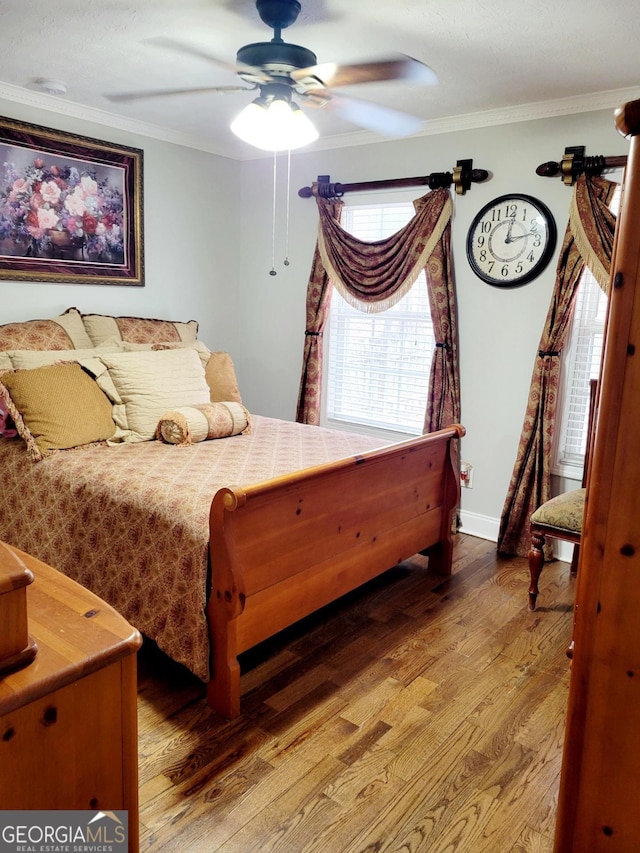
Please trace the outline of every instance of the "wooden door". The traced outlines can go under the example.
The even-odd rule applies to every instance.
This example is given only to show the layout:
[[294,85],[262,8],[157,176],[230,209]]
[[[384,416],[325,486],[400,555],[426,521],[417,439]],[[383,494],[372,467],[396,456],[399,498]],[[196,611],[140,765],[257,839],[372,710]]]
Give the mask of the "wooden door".
[[640,800],[640,137],[640,100],[622,107],[615,119],[622,133],[633,136],[625,177],[612,266],[611,291],[593,452],[587,486],[585,519],[576,594],[573,659],[554,853],[629,853],[640,849],[640,820],[637,813]]

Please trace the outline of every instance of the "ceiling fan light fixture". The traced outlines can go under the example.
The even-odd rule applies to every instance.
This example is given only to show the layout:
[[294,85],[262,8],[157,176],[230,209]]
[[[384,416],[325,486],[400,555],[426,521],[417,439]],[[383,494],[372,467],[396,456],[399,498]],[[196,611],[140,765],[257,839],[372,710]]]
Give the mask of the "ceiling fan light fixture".
[[244,141],[260,149],[270,151],[293,150],[315,141],[320,136],[312,123],[295,102],[279,97],[268,100],[261,97],[245,107],[232,123],[230,128],[234,134]]

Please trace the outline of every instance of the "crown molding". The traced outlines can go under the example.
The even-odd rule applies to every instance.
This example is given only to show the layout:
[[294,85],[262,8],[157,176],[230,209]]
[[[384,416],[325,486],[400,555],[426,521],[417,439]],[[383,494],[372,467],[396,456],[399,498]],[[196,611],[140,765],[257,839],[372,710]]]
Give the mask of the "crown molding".
[[55,96],[0,82],[0,99],[21,104],[25,106],[46,110],[68,117],[90,122],[134,134],[148,137],[162,141],[230,158],[235,158],[232,150],[224,148],[210,140],[153,124],[129,118]]
[[[226,147],[212,140],[129,118],[47,94],[0,82],[0,98],[12,102],[131,133],[237,160],[257,159],[272,155],[257,150],[239,153],[230,146]],[[518,105],[428,120],[422,130],[410,138],[416,138],[448,133],[615,108],[640,96],[639,87],[630,87]],[[363,130],[320,138],[304,151],[321,151],[391,141],[378,134]]]
[[[465,114],[448,116],[427,120],[424,128],[409,138],[416,138],[481,128],[609,109],[614,109],[630,100],[640,97],[640,87],[625,88],[524,104]],[[390,142],[388,138],[362,131],[318,139],[312,146],[316,150],[346,147],[360,145],[372,142]]]

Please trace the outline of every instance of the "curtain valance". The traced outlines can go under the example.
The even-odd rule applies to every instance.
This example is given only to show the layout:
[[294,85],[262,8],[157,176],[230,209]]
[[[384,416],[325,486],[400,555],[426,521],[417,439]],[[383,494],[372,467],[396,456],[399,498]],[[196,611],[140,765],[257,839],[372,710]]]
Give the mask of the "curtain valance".
[[569,225],[579,252],[581,256],[604,292],[609,293],[610,261],[612,256],[616,217],[607,205],[618,185],[605,179],[588,181],[582,177],[576,184],[570,207]]
[[335,214],[335,203],[317,197],[319,220],[318,249],[323,265],[335,287],[349,304],[361,311],[375,313],[387,310],[405,295],[426,265],[451,218],[452,204],[448,189],[437,189],[414,201],[416,213],[407,225],[388,238],[372,242],[365,242],[348,233],[340,224]]

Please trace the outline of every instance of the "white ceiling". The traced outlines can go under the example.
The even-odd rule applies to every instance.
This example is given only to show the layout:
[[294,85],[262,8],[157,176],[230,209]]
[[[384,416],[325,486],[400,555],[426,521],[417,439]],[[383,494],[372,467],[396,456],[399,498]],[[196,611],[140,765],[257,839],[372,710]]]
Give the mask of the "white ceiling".
[[[285,40],[311,49],[321,62],[353,63],[387,56],[391,52],[405,52],[435,69],[440,81],[437,87],[422,87],[398,81],[341,88],[341,93],[407,112],[425,120],[423,133],[610,107],[640,95],[640,17],[637,0],[528,0],[303,0],[299,20],[282,34]],[[146,38],[171,37],[233,64],[238,47],[251,42],[271,40],[272,32],[259,20],[253,0],[2,0],[0,7],[0,97],[184,143],[240,159],[264,155],[235,139],[228,128],[230,121],[256,94],[192,94],[114,104],[104,94],[153,89],[233,85],[239,81],[233,74],[203,59],[145,43]],[[325,107],[310,115],[321,133],[320,148],[344,145],[381,138],[359,129]],[[69,89],[63,98],[40,94],[33,83],[38,77],[63,81]]]

